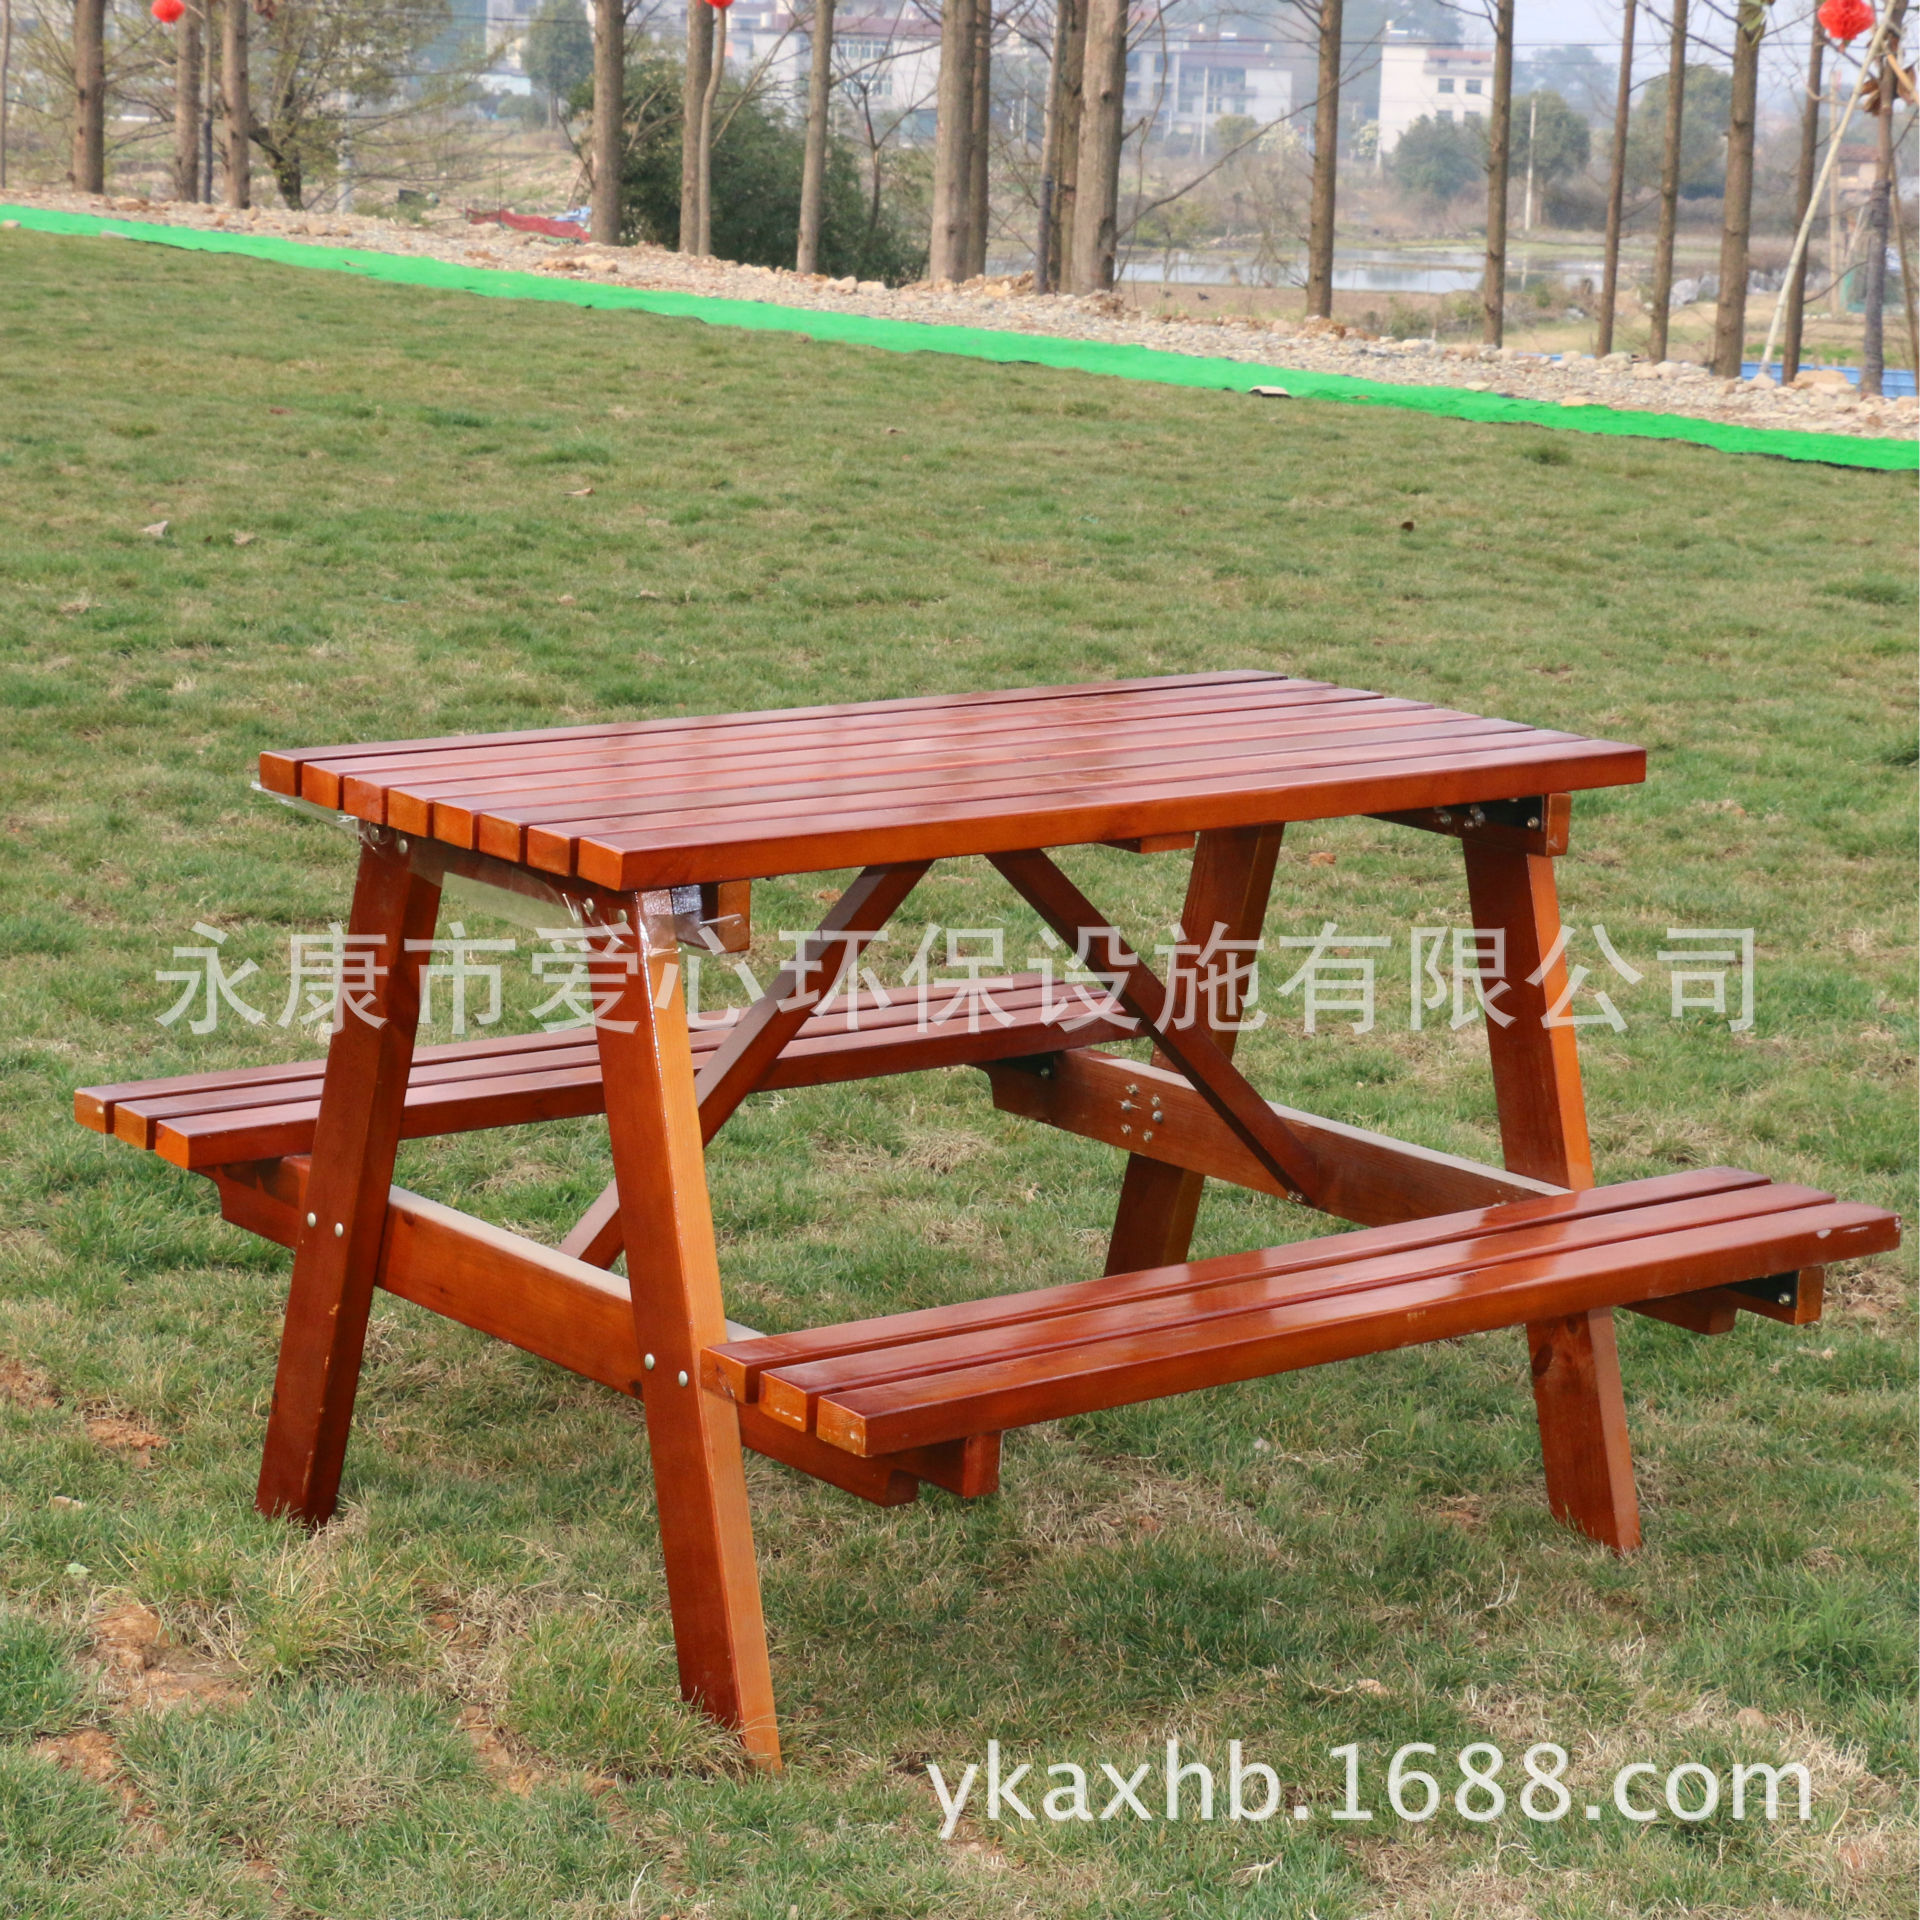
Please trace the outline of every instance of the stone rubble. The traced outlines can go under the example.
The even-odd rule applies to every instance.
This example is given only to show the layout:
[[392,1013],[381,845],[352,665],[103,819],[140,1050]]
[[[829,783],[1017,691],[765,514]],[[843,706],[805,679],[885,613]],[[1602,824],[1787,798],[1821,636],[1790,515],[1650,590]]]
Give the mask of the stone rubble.
[[441,211],[419,225],[375,217],[251,210],[60,193],[13,194],[18,201],[59,210],[137,216],[141,221],[346,243],[374,251],[785,306],[1127,344],[1409,385],[1437,385],[1550,403],[1661,412],[1758,427],[1788,427],[1854,435],[1908,436],[1920,422],[1920,399],[1861,399],[1838,369],[1808,369],[1786,390],[1769,378],[1718,379],[1703,367],[1667,360],[1654,364],[1617,351],[1601,359],[1573,352],[1557,363],[1521,350],[1413,339],[1377,339],[1332,322],[1159,315],[1132,310],[1116,295],[1034,295],[1029,275],[889,289],[880,283],[699,259],[647,245],[607,247],[465,222],[462,215]]

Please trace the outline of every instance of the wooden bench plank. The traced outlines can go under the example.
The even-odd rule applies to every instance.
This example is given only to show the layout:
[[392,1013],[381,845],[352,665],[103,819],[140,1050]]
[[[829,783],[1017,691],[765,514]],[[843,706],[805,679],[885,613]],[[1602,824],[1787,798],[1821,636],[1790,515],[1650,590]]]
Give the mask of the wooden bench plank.
[[[1502,1231],[1460,1236],[1420,1250],[1281,1273],[1260,1269],[1237,1280],[1202,1279],[1193,1287],[1051,1317],[1022,1326],[1017,1346],[1022,1358],[1084,1346],[1109,1338],[1186,1330],[1272,1308],[1489,1270],[1510,1263],[1556,1257],[1831,1204],[1832,1196],[1802,1186],[1767,1185],[1571,1219],[1541,1221]],[[1009,1345],[1003,1330],[976,1331],[765,1371],[759,1382],[758,1402],[772,1417],[803,1431],[811,1430],[820,1400],[839,1398],[842,1389],[921,1379],[994,1361]]]
[[[1104,1019],[1071,1028],[1048,1018],[1047,986],[1036,974],[985,983],[1008,1020],[981,1017],[977,1033],[955,1020],[922,1025],[923,1009],[906,995],[883,1007],[868,993],[857,997],[850,1027],[844,996],[811,1015],[759,1081],[768,1089],[789,1089],[960,1064],[975,1064],[1126,1038],[1126,1022]],[[317,1116],[324,1061],[312,1060],[275,1067],[237,1069],[83,1089],[75,1095],[75,1119],[97,1131],[110,1132],[190,1170],[307,1152]],[[563,1033],[503,1036],[419,1049],[408,1085],[401,1137],[412,1139],[591,1114],[604,1110],[596,1035],[585,1029]],[[692,1041],[696,1063],[717,1059],[734,1028],[695,1028]]]
[[1268,1308],[1214,1322],[1098,1340],[1063,1352],[1015,1353],[937,1375],[844,1390],[819,1402],[815,1428],[822,1439],[856,1453],[896,1450],[979,1431],[996,1431],[1377,1352],[1752,1280],[1761,1274],[1884,1251],[1898,1243],[1897,1222],[1880,1208],[1835,1203],[1635,1240]]
[[969,1332],[1000,1331],[1012,1340],[1027,1322],[1124,1301],[1143,1301],[1205,1283],[1226,1283],[1260,1274],[1305,1273],[1340,1263],[1439,1246],[1463,1236],[1498,1232],[1541,1222],[1574,1222],[1588,1217],[1769,1184],[1759,1175],[1733,1168],[1708,1168],[1445,1214],[1274,1248],[884,1316],[716,1347],[704,1359],[709,1379],[745,1403],[757,1397],[759,1379],[768,1369],[793,1367],[842,1354],[872,1351]]

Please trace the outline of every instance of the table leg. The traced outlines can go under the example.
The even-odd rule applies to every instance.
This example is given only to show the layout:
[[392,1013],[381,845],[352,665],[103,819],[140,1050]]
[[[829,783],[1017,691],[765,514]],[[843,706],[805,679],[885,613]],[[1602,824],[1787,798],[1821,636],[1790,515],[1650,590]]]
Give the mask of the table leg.
[[780,1757],[737,1414],[731,1402],[700,1387],[699,1354],[727,1339],[677,948],[670,928],[649,930],[634,896],[640,964],[600,1013],[599,1049],[634,1320],[645,1367],[642,1385],[666,1578],[683,1695],[725,1724],[736,1727],[754,1763],[777,1770]]
[[[1181,922],[1187,940],[1204,942],[1215,925],[1224,926],[1226,940],[1258,939],[1264,921],[1283,830],[1277,826],[1206,831],[1197,840]],[[1135,1154],[1128,1156],[1105,1269],[1108,1274],[1131,1272],[1186,1260],[1205,1184],[1204,1176]],[[1238,1034],[1226,1031],[1214,1037],[1221,1052],[1231,1057]],[[1169,1065],[1156,1051],[1156,1064]]]
[[299,1229],[256,1502],[262,1513],[290,1515],[317,1526],[334,1513],[356,1391],[418,1021],[420,971],[425,955],[408,953],[406,942],[432,938],[440,896],[439,881],[416,874],[398,844],[385,836],[363,843],[350,919],[350,933],[380,936],[379,975],[367,1009],[370,1019],[349,1008],[330,1044],[314,1138],[305,1216]]
[[[1494,1004],[1513,1016],[1509,1025],[1486,1022],[1505,1161],[1509,1170],[1572,1188],[1592,1187],[1594,1175],[1573,1027],[1546,1027],[1544,1017],[1565,991],[1566,969],[1560,960],[1530,984],[1558,935],[1560,922],[1552,858],[1467,843],[1463,845],[1473,922],[1478,929],[1505,929],[1507,990]],[[1635,1548],[1641,1540],[1612,1313],[1601,1309],[1529,1325],[1527,1332],[1550,1510],[1559,1518],[1620,1553]]]

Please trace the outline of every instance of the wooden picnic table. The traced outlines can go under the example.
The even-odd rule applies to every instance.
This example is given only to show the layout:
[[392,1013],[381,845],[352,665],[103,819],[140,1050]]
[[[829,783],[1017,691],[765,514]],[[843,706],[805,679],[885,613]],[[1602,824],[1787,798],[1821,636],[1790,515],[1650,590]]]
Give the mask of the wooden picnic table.
[[[1566,848],[1572,791],[1641,781],[1641,749],[1273,673],[1233,672],[262,754],[262,784],[362,823],[349,933],[381,957],[357,1004],[340,1012],[324,1067],[256,1068],[81,1091],[78,1118],[215,1178],[227,1217],[293,1248],[292,1277],[257,1502],[318,1524],[334,1512],[372,1294],[377,1284],[643,1400],[682,1688],[773,1766],[779,1749],[742,1461],[743,1445],[883,1504],[914,1497],[923,1481],[971,1497],[998,1485],[1000,1433],[1034,1421],[1493,1327],[1526,1327],[1549,1501],[1556,1515],[1620,1551],[1639,1540],[1612,1310],[1625,1305],[1703,1333],[1726,1332],[1739,1308],[1796,1324],[1818,1316],[1822,1263],[1893,1243],[1891,1216],[1726,1168],[1595,1189],[1572,1027],[1549,1017],[1566,990],[1553,859]],[[1234,1035],[1195,1015],[1195,996],[1156,975],[1051,856],[1090,843],[1194,852],[1181,924],[1190,943],[1259,938],[1285,823],[1364,814],[1461,841],[1473,925],[1505,936],[1505,1022],[1486,1022],[1506,1167],[1492,1168],[1270,1103],[1233,1066]],[[702,1150],[749,1092],[955,1064],[985,1067],[1001,1108],[1114,1144],[1127,1154],[1105,1275],[1068,1286],[774,1337],[727,1322]],[[1053,933],[1112,987],[1107,1005],[1063,1013],[1049,981],[1021,975],[1001,988],[1002,1019],[929,1025],[835,982],[937,859],[984,855]],[[594,976],[592,1027],[415,1049],[423,963],[450,875],[558,900],[575,916]],[[605,1111],[615,1179],[558,1251],[391,1186],[399,1139]],[[848,869],[858,874],[767,993],[722,1032],[688,1028],[678,943],[742,944],[754,879]],[[1206,1176],[1299,1200],[1363,1229],[1210,1262],[1186,1260]],[[1137,1032],[1155,1042],[1149,1063],[1100,1049]]]

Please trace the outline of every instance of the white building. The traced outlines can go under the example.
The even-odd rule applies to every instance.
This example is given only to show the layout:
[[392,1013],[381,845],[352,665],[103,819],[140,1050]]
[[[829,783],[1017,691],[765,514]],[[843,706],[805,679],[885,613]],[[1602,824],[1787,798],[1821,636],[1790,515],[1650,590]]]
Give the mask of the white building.
[[1294,65],[1300,51],[1293,43],[1202,31],[1159,38],[1153,35],[1128,56],[1125,101],[1128,120],[1152,113],[1154,137],[1160,140],[1190,139],[1198,151],[1216,120],[1229,115],[1250,117],[1263,124],[1279,121],[1291,112],[1294,99]]
[[1381,50],[1378,152],[1389,156],[1409,127],[1424,117],[1450,123],[1486,118],[1492,92],[1493,50],[1390,37]]
[[[878,128],[887,131],[905,120],[908,135],[931,137],[940,62],[940,27],[918,11],[903,5],[894,13],[877,10],[836,14],[832,63],[844,111],[870,113]],[[769,92],[803,112],[808,93],[812,48],[811,24],[774,0],[756,6],[745,0],[729,9],[727,65],[741,79],[758,72]]]

